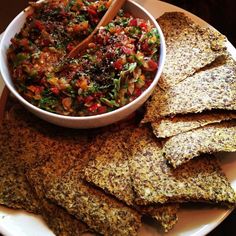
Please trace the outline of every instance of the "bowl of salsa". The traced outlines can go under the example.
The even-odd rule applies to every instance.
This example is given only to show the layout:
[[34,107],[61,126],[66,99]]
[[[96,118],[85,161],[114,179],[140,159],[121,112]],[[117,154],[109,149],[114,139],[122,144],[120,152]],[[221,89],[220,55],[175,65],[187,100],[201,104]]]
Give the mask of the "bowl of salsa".
[[110,23],[100,28],[90,44],[74,58],[66,57],[74,47],[91,33],[110,5],[112,1],[51,0],[34,3],[24,11],[19,14],[10,24],[4,33],[0,46],[0,68],[4,82],[14,96],[30,111],[41,118],[57,125],[74,128],[91,128],[103,126],[119,121],[130,115],[148,99],[156,85],[163,69],[165,58],[165,42],[161,29],[153,17],[142,7],[133,1],[129,0]]

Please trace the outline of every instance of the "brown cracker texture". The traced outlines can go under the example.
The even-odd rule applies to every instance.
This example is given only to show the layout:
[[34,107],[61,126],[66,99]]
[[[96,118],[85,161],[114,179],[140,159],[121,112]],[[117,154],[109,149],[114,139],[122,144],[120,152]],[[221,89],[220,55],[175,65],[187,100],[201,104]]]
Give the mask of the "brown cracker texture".
[[167,50],[166,57],[166,62],[163,71],[162,76],[159,81],[159,84],[164,90],[177,84],[189,76],[193,75],[195,72],[214,61],[215,59],[224,54],[225,50],[225,37],[219,33],[213,30],[208,28],[204,28],[197,25],[189,18],[183,13],[178,12],[167,12],[157,19],[158,22],[163,32],[165,38]]
[[193,158],[205,153],[211,153],[224,151],[227,152],[231,152],[236,151],[236,121],[226,121],[219,124],[213,124],[202,127],[195,130],[189,131],[185,133],[179,134],[168,139],[167,140],[164,145],[163,151],[165,154],[165,158],[175,167],[187,162]]
[[220,168],[216,158],[212,158],[208,156],[197,158],[176,169],[175,169],[169,165],[163,155],[160,144],[150,130],[141,128],[134,131],[134,135],[136,142],[132,149],[133,157],[130,161],[131,177],[132,177],[134,189],[137,195],[136,203],[145,205],[155,203],[178,202],[208,202],[234,205],[236,201],[236,195]]

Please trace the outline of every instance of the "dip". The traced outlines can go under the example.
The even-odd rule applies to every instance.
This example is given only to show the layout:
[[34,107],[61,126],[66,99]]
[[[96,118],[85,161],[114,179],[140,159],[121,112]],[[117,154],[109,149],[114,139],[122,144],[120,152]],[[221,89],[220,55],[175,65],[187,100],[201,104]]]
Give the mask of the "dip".
[[81,41],[90,34],[104,14],[112,1],[54,0],[37,3],[32,3],[30,12],[21,31],[12,39],[12,43],[8,51],[8,61],[14,83],[18,91],[27,101],[40,108],[58,114],[74,116],[90,116],[105,113],[126,105],[142,94],[145,89],[152,83],[158,67],[160,44],[158,30],[148,21],[134,17],[129,13],[121,10],[115,19],[106,26],[101,28],[94,38],[93,42],[75,58],[66,58],[67,54]]

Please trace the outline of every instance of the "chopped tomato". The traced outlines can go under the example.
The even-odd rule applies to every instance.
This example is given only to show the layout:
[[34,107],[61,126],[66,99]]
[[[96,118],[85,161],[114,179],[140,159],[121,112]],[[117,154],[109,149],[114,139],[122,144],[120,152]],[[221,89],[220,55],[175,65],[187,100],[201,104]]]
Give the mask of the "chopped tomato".
[[45,28],[42,22],[38,20],[35,20],[34,25],[35,23],[35,27],[41,31]]
[[27,87],[28,89],[29,90],[34,93],[36,94],[40,94],[42,90],[42,87],[38,86],[31,85]]
[[143,29],[144,30],[148,29],[147,28],[147,26],[146,22],[141,22],[139,25],[139,27]]
[[132,26],[137,26],[137,19],[132,19],[131,21],[130,19],[129,25]]
[[51,90],[53,94],[58,95],[59,95],[60,92],[58,88],[57,87],[53,87],[49,90]]
[[123,46],[122,45],[122,49],[124,53],[128,54],[132,54],[133,52],[130,48]]
[[97,103],[96,103],[92,105],[87,109],[91,112],[94,112],[98,110],[99,107],[101,107],[101,104]]
[[97,15],[97,14],[96,10],[91,8],[91,5],[87,10],[89,14],[93,15]]
[[158,65],[154,60],[150,59],[148,62],[148,66],[150,71],[155,71],[157,69]]
[[147,42],[145,41],[146,42],[142,43],[141,47],[143,51],[149,51],[149,46]]
[[74,48],[74,45],[71,43],[70,42],[67,46],[67,51],[71,52],[70,51]]
[[105,106],[102,106],[98,107],[98,113],[102,114],[103,113],[107,112],[107,107]]
[[122,61],[122,59],[119,59],[113,63],[114,68],[118,70],[122,70],[123,66]]
[[29,40],[24,38],[25,39],[21,39],[20,41],[20,45],[24,47],[27,47],[29,44]]

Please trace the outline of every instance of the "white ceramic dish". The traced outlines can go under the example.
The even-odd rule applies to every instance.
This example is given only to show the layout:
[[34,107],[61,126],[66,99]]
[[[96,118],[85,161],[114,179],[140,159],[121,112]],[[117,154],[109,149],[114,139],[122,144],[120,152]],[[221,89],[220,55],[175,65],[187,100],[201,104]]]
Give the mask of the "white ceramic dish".
[[[201,236],[205,235],[211,231],[225,219],[231,211],[227,210],[210,207],[202,207],[193,205],[186,208],[181,208],[178,214],[179,220],[175,227],[165,236]],[[29,214],[23,211],[14,211],[0,206],[0,232],[7,236],[51,236],[53,235],[46,225],[42,222],[40,218]],[[188,15],[195,21],[201,25],[207,26],[211,27],[206,22],[180,8],[174,6],[157,0],[136,0],[153,14],[155,18],[167,11],[180,11],[184,12]],[[234,189],[236,190],[236,153],[221,153],[219,155],[222,161],[221,166],[222,167]],[[157,228],[151,233],[147,233],[143,229],[140,236],[161,236]],[[228,42],[228,50],[236,60],[236,49]]]
[[15,88],[13,83],[8,69],[7,62],[6,52],[9,47],[11,38],[15,37],[15,34],[19,32],[23,25],[25,21],[27,14],[26,12],[21,12],[9,25],[4,33],[0,46],[0,69],[1,73],[6,85],[15,97],[30,111],[40,118],[57,125],[72,128],[92,128],[104,126],[115,122],[124,119],[140,107],[148,98],[151,94],[157,83],[162,71],[164,65],[165,57],[165,46],[164,37],[160,28],[154,17],[144,8],[138,4],[131,0],[128,0],[125,4],[125,9],[130,12],[131,10],[135,17],[138,17],[143,19],[148,20],[156,27],[160,35],[160,56],[158,70],[151,85],[137,98],[133,101],[125,106],[111,112],[99,115],[83,117],[79,117],[65,116],[52,113],[41,109],[31,104],[27,101],[19,94]]

